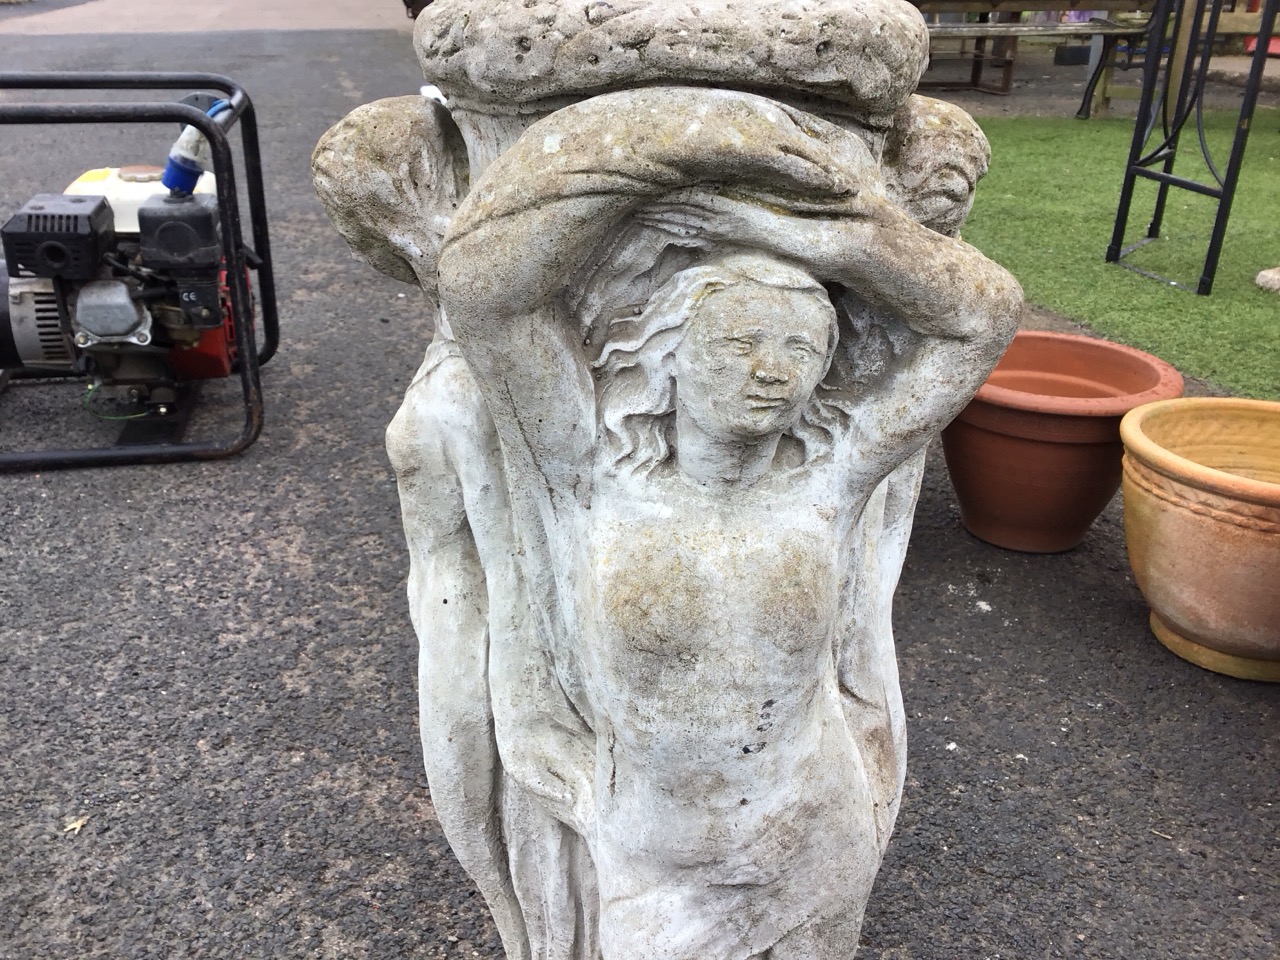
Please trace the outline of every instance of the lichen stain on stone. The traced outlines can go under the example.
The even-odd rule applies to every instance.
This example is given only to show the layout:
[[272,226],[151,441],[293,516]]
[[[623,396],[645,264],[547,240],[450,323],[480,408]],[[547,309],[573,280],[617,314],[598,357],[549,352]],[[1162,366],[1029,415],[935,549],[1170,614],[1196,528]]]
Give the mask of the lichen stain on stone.
[[836,588],[827,549],[819,539],[805,532],[783,531],[757,537],[706,529],[689,531],[687,524],[683,530],[651,529],[638,536],[634,531],[611,551],[601,573],[604,622],[625,635],[621,643],[638,654],[655,657],[663,667],[702,666],[710,655],[720,665],[732,650],[744,654],[760,642],[783,656],[804,655],[828,642],[824,625],[834,604]]

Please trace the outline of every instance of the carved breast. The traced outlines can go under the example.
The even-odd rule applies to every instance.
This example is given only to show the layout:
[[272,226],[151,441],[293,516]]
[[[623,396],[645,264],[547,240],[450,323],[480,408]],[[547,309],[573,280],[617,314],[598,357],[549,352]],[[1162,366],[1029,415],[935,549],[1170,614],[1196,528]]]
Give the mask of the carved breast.
[[[831,644],[840,607],[837,527],[806,503],[761,502],[717,512],[699,509],[690,499],[675,507],[593,504],[592,580],[583,617],[590,689],[601,734],[597,765],[602,856],[622,856],[628,862],[702,871],[713,883],[759,885],[773,882],[780,859],[761,852],[787,849],[797,856],[811,834],[830,844],[860,849],[870,834],[862,770],[841,713]],[[652,821],[661,829],[638,829],[638,824]]]
[[596,560],[603,621],[626,635],[627,645],[636,652],[660,658],[702,656],[718,641],[729,645],[764,644],[780,654],[802,653],[810,648],[815,638],[827,638],[837,599],[833,539],[794,521],[789,511],[774,516],[760,510],[728,519],[693,516],[691,511],[676,511],[671,515],[610,524]]
[[586,655],[605,709],[635,735],[665,741],[673,737],[708,735],[725,749],[753,751],[777,717],[799,722],[814,688],[831,669],[831,642],[839,604],[835,534],[822,519],[773,504],[712,514],[691,504],[660,510],[617,509],[596,502],[593,535],[595,548],[584,613]]

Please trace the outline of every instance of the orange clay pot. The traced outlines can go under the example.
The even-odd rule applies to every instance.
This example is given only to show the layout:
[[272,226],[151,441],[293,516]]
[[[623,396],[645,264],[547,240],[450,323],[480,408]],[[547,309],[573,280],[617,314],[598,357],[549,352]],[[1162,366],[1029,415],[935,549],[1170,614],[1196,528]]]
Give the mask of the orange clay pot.
[[1181,396],[1183,378],[1167,363],[1136,349],[1085,336],[1021,330],[975,398],[942,433],[945,457],[965,528],[978,538],[1007,549],[1038,553],[1060,552],[1076,547],[1119,487],[1123,449],[1118,429],[1122,415],[1142,403]]
[[1210,670],[1247,679],[1280,681],[1280,403],[1238,399],[1198,398],[1155,403],[1135,410],[1123,419],[1125,528],[1130,560],[1138,586],[1151,608],[1150,625],[1158,640],[1179,656]]

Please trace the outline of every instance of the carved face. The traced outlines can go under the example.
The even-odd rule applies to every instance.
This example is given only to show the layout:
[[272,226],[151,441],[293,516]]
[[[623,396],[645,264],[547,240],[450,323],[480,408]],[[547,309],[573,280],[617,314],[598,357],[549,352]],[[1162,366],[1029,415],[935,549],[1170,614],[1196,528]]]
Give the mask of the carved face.
[[946,236],[957,236],[972,208],[974,199],[974,187],[984,171],[978,168],[976,158],[957,155],[955,159],[939,165],[930,172],[906,206],[909,214],[920,223]]
[[745,281],[708,294],[693,311],[688,332],[675,353],[676,403],[707,435],[722,440],[751,440],[779,434],[794,426],[825,372],[829,340],[834,320],[834,309],[826,299],[811,292],[779,289]]

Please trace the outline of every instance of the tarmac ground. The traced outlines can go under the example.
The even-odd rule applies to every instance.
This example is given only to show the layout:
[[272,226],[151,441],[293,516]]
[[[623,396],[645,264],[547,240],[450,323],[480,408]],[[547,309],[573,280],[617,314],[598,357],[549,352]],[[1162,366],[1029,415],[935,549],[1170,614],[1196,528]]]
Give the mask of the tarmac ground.
[[[352,260],[311,192],[308,157],[320,133],[359,103],[416,90],[420,80],[397,3],[332,29],[252,28],[254,9],[218,22],[241,30],[112,33],[76,27],[72,11],[126,14],[139,0],[52,1],[0,8],[0,59],[5,69],[211,70],[243,82],[259,110],[282,327],[281,351],[263,370],[267,428],[255,447],[227,462],[0,475],[0,960],[95,958],[497,958],[503,954],[482,901],[449,852],[429,803],[416,729],[416,646],[405,603],[406,554],[382,435],[430,337],[430,312],[413,291]],[[868,912],[860,957],[872,960],[1270,960],[1280,954],[1280,688],[1209,674],[1168,654],[1153,638],[1127,563],[1118,497],[1077,551],[1048,557],[1003,552],[964,533],[940,456],[930,462],[895,616],[911,750],[903,810]],[[175,130],[116,127],[0,127],[0,215],[98,165],[162,161]],[[0,392],[0,449],[30,448],[85,429],[75,393],[37,397],[33,387]],[[1071,79],[1028,63],[1018,80],[1033,109],[1075,108]],[[207,425],[237,408],[229,381],[207,391]],[[264,1],[251,5],[268,19],[299,5]],[[985,98],[998,111],[1016,98]]]

